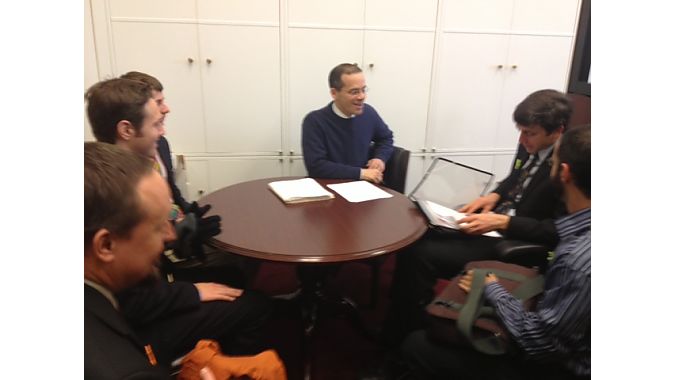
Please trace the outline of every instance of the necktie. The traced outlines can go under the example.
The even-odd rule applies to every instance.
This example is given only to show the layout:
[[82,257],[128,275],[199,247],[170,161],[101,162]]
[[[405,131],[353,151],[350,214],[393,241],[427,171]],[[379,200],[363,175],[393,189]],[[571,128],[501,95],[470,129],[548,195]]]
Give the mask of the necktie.
[[524,190],[530,181],[529,181],[532,176],[537,170],[539,163],[536,155],[531,154],[525,165],[522,167],[517,183],[508,193],[504,201],[496,208],[495,212],[503,214],[512,214],[511,210],[514,210],[521,199]]

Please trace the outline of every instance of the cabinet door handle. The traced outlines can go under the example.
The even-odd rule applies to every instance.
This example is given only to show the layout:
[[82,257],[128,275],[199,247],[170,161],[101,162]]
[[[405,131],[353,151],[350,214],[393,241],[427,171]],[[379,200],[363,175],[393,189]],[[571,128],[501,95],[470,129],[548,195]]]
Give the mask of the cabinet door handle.
[[503,66],[504,65],[500,64],[498,65],[497,66],[498,71],[499,70],[503,68]]
[[209,58],[208,59],[207,57],[206,62],[209,66],[212,62],[213,61]]
[[510,67],[514,70],[517,69],[518,66],[515,64]]
[[371,70],[374,66],[374,63],[371,63],[368,65]]
[[195,60],[191,57],[187,57],[189,58],[187,60],[189,64],[192,64],[194,61]]

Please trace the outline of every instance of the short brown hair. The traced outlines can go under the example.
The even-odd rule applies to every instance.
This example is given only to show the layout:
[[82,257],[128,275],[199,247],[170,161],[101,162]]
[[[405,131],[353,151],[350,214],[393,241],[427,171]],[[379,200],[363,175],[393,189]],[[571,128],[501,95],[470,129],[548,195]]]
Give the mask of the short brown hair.
[[91,245],[94,234],[104,228],[121,237],[129,236],[130,232],[145,217],[144,210],[140,205],[137,187],[141,179],[153,172],[152,162],[144,157],[111,144],[98,142],[85,142],[84,147],[84,237],[85,249]]
[[142,72],[134,71],[130,71],[120,76],[119,78],[139,81],[150,85],[151,89],[158,92],[163,92],[163,87],[160,81],[156,78],[148,74]]
[[344,85],[341,78],[344,73],[348,75],[357,73],[361,73],[362,71],[357,64],[343,63],[332,69],[329,75],[329,87],[337,90],[341,90]]
[[140,81],[118,78],[97,82],[86,91],[85,98],[88,102],[87,109],[87,114],[94,135],[98,141],[115,144],[117,135],[117,124],[123,120],[129,121],[138,132],[145,117],[145,105],[152,97],[151,86]]
[[567,128],[572,112],[572,105],[570,100],[562,93],[558,91],[550,89],[536,91],[529,95],[520,103],[516,107],[513,114],[513,120],[520,125],[527,127],[538,125],[545,129],[549,135],[562,126]]
[[591,124],[574,127],[564,133],[560,139],[558,153],[558,159],[560,163],[568,163],[572,175],[574,184],[583,192],[585,196],[591,199]]

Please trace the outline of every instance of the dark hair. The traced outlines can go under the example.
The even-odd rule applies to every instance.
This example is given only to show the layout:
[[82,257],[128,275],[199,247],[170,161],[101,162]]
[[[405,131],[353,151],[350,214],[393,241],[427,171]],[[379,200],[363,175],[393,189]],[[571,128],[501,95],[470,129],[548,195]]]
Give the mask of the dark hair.
[[121,237],[129,236],[130,232],[144,217],[144,211],[140,205],[137,187],[142,178],[152,173],[154,169],[151,160],[127,150],[111,144],[98,142],[85,142],[84,147],[84,238],[85,248],[90,247],[93,237],[97,231],[104,228]]
[[555,90],[547,89],[537,91],[529,95],[521,102],[516,107],[513,114],[513,120],[518,124],[527,127],[538,125],[545,129],[549,134],[555,131],[562,126],[567,128],[572,112],[572,105],[570,100],[562,93]]
[[570,129],[563,134],[560,140],[558,150],[558,159],[560,163],[565,163],[569,165],[573,178],[574,184],[591,200],[591,127],[588,123],[587,125],[577,126]]
[[145,83],[135,80],[117,78],[99,82],[90,87],[84,95],[87,102],[87,114],[94,135],[98,141],[115,144],[117,135],[117,124],[123,120],[129,121],[137,131],[141,128],[145,116],[145,105],[152,97],[151,86]]
[[163,92],[163,87],[160,81],[156,78],[148,74],[136,71],[130,71],[120,76],[119,78],[139,81],[150,85],[151,89],[158,92]]
[[343,74],[349,74],[361,73],[362,71],[357,64],[342,63],[332,69],[329,75],[329,87],[337,90],[341,90],[344,85],[341,78]]

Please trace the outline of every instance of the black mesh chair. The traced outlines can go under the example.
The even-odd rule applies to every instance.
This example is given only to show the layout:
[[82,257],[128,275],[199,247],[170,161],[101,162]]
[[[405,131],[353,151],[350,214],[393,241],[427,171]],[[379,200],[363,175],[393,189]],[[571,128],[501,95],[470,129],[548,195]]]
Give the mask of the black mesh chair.
[[[401,193],[405,192],[408,165],[410,156],[410,151],[400,147],[395,146],[392,155],[386,164],[386,168],[383,174],[383,186]],[[371,271],[371,286],[370,307],[375,307],[378,300],[378,290],[380,279],[380,269],[387,256],[379,256],[365,261],[370,267]]]

